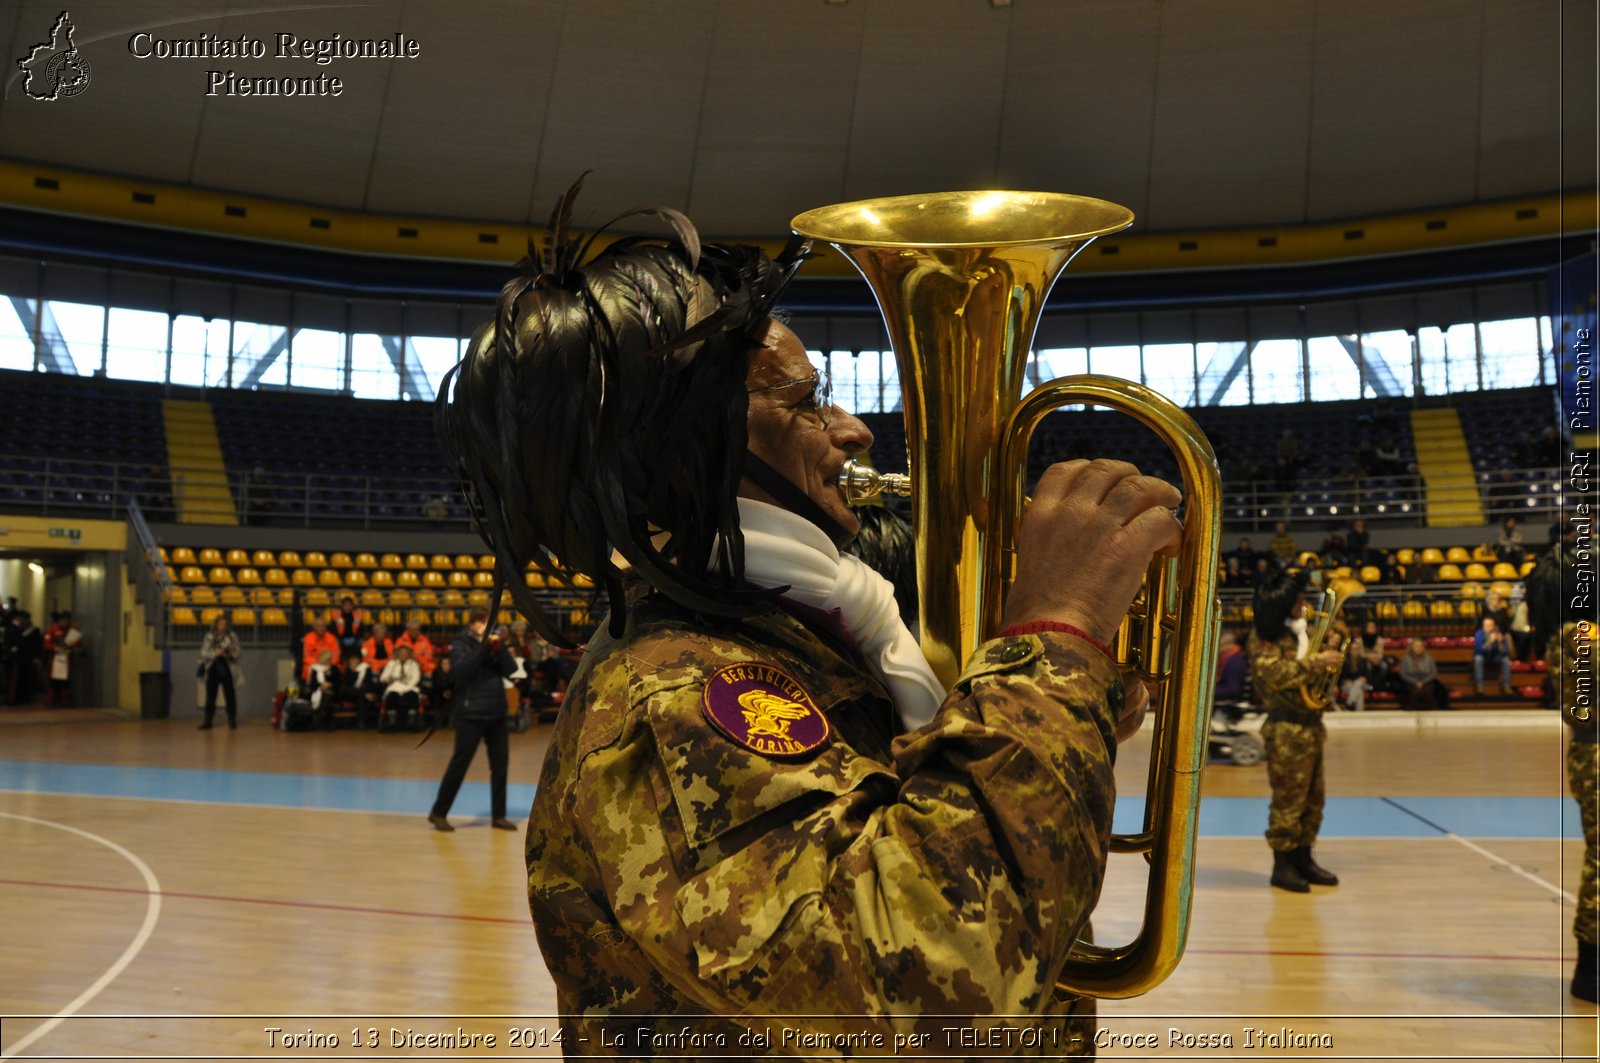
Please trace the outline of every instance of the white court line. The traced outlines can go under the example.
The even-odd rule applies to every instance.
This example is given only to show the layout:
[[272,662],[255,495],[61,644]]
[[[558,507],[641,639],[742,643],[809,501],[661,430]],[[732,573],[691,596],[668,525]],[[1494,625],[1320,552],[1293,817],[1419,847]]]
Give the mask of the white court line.
[[1568,903],[1576,905],[1578,899],[1571,893],[1535,874],[1452,832],[1445,832],[1445,837],[1458,843],[1481,855],[1495,863],[1503,866],[1514,873],[1537,884],[1554,893]]
[[0,817],[51,827],[81,836],[108,848],[132,864],[144,879],[148,897],[147,909],[143,923],[132,941],[117,960],[91,985],[65,1007],[12,1046],[7,1054],[0,1055],[0,1063],[14,1058],[30,1045],[45,1035],[67,1018],[76,1013],[120,975],[142,949],[152,935],[161,911],[161,886],[151,869],[135,854],[113,841],[81,829],[52,821],[0,811]]

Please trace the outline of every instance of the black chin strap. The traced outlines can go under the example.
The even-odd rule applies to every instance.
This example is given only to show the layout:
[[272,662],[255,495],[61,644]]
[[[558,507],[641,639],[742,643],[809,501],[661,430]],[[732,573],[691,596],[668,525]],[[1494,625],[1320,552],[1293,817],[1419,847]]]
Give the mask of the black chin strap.
[[753,453],[746,451],[743,470],[744,476],[771,495],[777,504],[812,523],[825,533],[838,549],[844,550],[855,537],[855,533],[846,530],[801,489],[786,477]]

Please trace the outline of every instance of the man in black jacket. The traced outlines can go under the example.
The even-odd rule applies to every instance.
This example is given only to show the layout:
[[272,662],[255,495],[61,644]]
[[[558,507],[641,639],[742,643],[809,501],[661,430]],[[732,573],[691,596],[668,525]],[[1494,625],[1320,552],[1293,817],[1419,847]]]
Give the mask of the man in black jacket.
[[503,679],[516,671],[516,662],[497,636],[483,639],[489,613],[482,608],[471,611],[468,626],[454,638],[449,657],[455,692],[452,713],[456,735],[455,748],[428,819],[437,831],[455,830],[446,818],[481,740],[486,745],[491,769],[492,826],[513,831],[517,826],[506,817],[509,736],[507,704]]

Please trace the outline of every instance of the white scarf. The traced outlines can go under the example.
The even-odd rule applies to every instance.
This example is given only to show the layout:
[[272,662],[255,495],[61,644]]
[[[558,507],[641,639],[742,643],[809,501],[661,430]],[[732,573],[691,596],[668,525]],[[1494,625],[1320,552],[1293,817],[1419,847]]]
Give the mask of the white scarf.
[[820,610],[840,610],[866,661],[887,688],[908,730],[930,721],[947,694],[927,664],[916,639],[902,621],[891,583],[854,556],[840,553],[825,533],[804,518],[776,506],[741,497],[738,502],[745,547],[745,577],[751,584],[762,587],[789,586],[786,597]]
[[1307,633],[1308,621],[1303,617],[1286,620],[1286,627],[1297,637],[1297,660],[1303,660],[1307,657],[1309,649],[1309,638]]

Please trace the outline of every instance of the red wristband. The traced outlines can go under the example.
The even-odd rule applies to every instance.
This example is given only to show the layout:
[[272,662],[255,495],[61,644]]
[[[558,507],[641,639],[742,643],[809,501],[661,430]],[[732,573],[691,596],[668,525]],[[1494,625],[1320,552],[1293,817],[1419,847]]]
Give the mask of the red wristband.
[[1008,637],[1049,632],[1061,632],[1078,638],[1093,646],[1115,664],[1115,658],[1109,646],[1096,639],[1078,627],[1063,622],[1043,620],[1011,625],[998,633],[996,637]]

